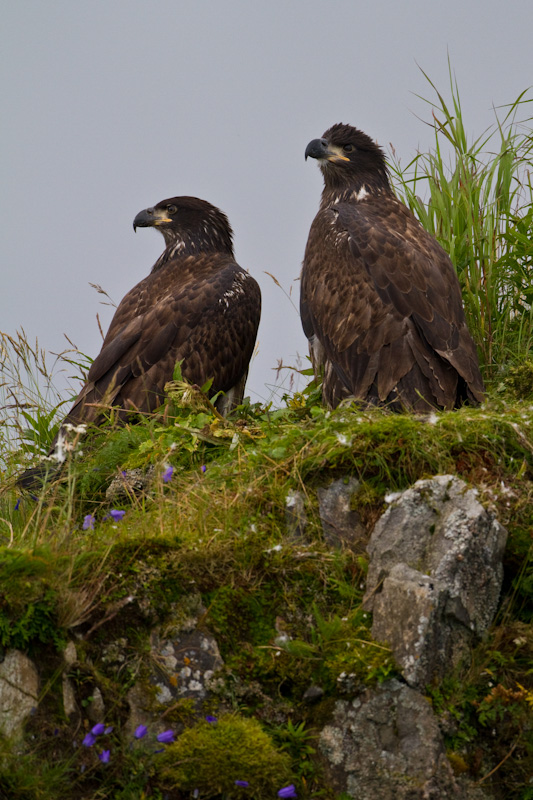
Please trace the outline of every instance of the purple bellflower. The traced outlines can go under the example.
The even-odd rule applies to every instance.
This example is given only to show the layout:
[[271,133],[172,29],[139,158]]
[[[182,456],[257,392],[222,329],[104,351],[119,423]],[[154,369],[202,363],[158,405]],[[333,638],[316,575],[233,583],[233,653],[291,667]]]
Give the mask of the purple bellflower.
[[92,729],[91,730],[91,734],[95,736],[97,736],[102,735],[105,731],[105,726],[103,723],[99,723],[95,725],[94,725]]
[[293,784],[284,787],[277,792],[278,797],[283,798],[293,798],[297,797],[297,792],[296,794],[295,788]]
[[173,730],[166,730],[157,736],[157,741],[164,744],[169,744],[173,742],[175,737]]
[[147,733],[147,727],[144,725],[140,724],[136,729],[134,733],[134,737],[137,739],[140,739],[144,737]]

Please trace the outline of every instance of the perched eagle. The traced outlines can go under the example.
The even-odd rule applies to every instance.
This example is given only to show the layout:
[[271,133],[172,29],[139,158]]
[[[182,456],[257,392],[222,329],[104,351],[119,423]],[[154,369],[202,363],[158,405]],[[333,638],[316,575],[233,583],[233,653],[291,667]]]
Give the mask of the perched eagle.
[[232,230],[226,215],[204,200],[187,196],[168,199],[138,213],[133,223],[134,230],[141,227],[154,227],[163,233],[166,248],[154,265],[149,275],[128,292],[117,308],[99,354],[92,364],[85,384],[64,421],[68,423],[92,422],[102,414],[97,404],[103,402],[123,410],[120,417],[126,417],[128,411],[151,412],[163,403],[165,384],[172,379],[176,363],[181,362],[182,375],[191,382],[201,385],[212,378],[211,394],[224,392],[217,402],[220,412],[226,413],[242,401],[249,363],[254,350],[261,309],[261,295],[257,282],[235,262],[232,241]]
[[325,181],[320,207],[310,229],[301,276],[301,317],[316,374],[323,372],[323,400],[331,408],[350,395],[360,401],[419,412],[436,408],[453,409],[465,402],[481,403],[484,391],[475,345],[466,326],[459,281],[447,253],[392,193],[383,151],[365,134],[350,125],[337,124],[308,144],[304,155],[318,160]]
[[[242,401],[249,363],[254,349],[261,309],[261,295],[257,282],[235,262],[232,243],[232,231],[227,218],[220,210],[207,202],[193,197],[174,197],[140,212],[135,218],[133,227],[155,227],[162,232],[167,247],[154,265],[149,275],[128,292],[117,308],[99,354],[90,367],[87,381],[64,420],[50,452],[53,460],[63,460],[58,453],[65,425],[98,422],[105,407],[117,407],[120,419],[125,420],[131,412],[152,412],[163,403],[165,384],[172,380],[176,363],[181,362],[182,376],[193,383],[202,385],[212,378],[211,395],[224,392],[216,401],[219,412],[226,414]],[[42,465],[23,473],[16,483],[28,489],[40,482],[47,471]]]

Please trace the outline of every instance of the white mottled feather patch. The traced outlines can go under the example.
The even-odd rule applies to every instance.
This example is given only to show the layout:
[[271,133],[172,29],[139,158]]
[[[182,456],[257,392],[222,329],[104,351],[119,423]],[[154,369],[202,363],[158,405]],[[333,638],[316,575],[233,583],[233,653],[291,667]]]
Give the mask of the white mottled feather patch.
[[352,196],[353,196],[353,198],[356,202],[360,202],[366,199],[369,195],[369,193],[365,185],[362,185],[358,192],[354,192]]
[[245,294],[244,282],[246,281],[249,276],[246,272],[238,272],[235,276],[231,286],[222,296],[219,300],[219,303],[224,305],[228,309],[230,304],[237,296]]
[[320,341],[316,335],[312,335],[309,340],[309,348],[312,362],[315,367],[319,367],[324,363],[325,359],[325,354],[324,349]]
[[174,245],[172,247],[169,254],[170,257],[173,257],[177,255],[186,247],[184,239],[178,238]]

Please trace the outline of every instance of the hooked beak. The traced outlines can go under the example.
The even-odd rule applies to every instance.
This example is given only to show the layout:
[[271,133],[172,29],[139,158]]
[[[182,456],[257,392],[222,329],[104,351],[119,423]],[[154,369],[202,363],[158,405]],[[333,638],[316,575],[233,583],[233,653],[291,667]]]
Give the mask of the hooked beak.
[[321,161],[335,162],[344,161],[348,162],[351,160],[343,155],[340,147],[334,145],[330,145],[326,139],[322,138],[312,140],[307,146],[305,153],[305,159],[311,157]]
[[152,207],[139,212],[135,218],[133,224],[134,231],[136,231],[137,227],[157,227],[166,223],[170,223],[172,220],[168,217],[163,209],[156,209]]

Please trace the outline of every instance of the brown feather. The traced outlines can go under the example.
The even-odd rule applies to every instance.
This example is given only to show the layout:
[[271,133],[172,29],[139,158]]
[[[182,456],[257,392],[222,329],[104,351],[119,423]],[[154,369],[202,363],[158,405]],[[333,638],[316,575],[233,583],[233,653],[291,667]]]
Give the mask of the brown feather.
[[[311,226],[301,274],[301,305],[304,330],[309,339],[320,343],[322,363],[315,363],[315,370],[324,369],[323,400],[332,407],[345,397],[420,411],[430,407],[453,408],[468,400],[473,403],[482,402],[484,391],[475,345],[467,329],[458,279],[448,255],[391,191],[382,152],[366,135],[350,126],[336,125],[308,146],[306,154],[319,159],[325,182],[320,209]],[[335,158],[341,150],[345,159]]]
[[[165,384],[172,379],[176,364],[182,361],[182,375],[191,382],[202,385],[212,378],[211,394],[232,392],[232,406],[242,401],[248,366],[254,349],[261,308],[260,290],[256,281],[235,262],[231,240],[231,229],[223,213],[204,201],[185,197],[163,201],[148,213],[170,207],[178,209],[173,220],[161,230],[168,245],[149,275],[128,292],[117,308],[99,354],[89,370],[88,379],[65,420],[71,423],[98,421],[102,414],[97,405],[103,403],[118,407],[121,416],[126,417],[129,409],[150,413],[163,402]],[[228,404],[221,400],[220,404],[228,411]]]

